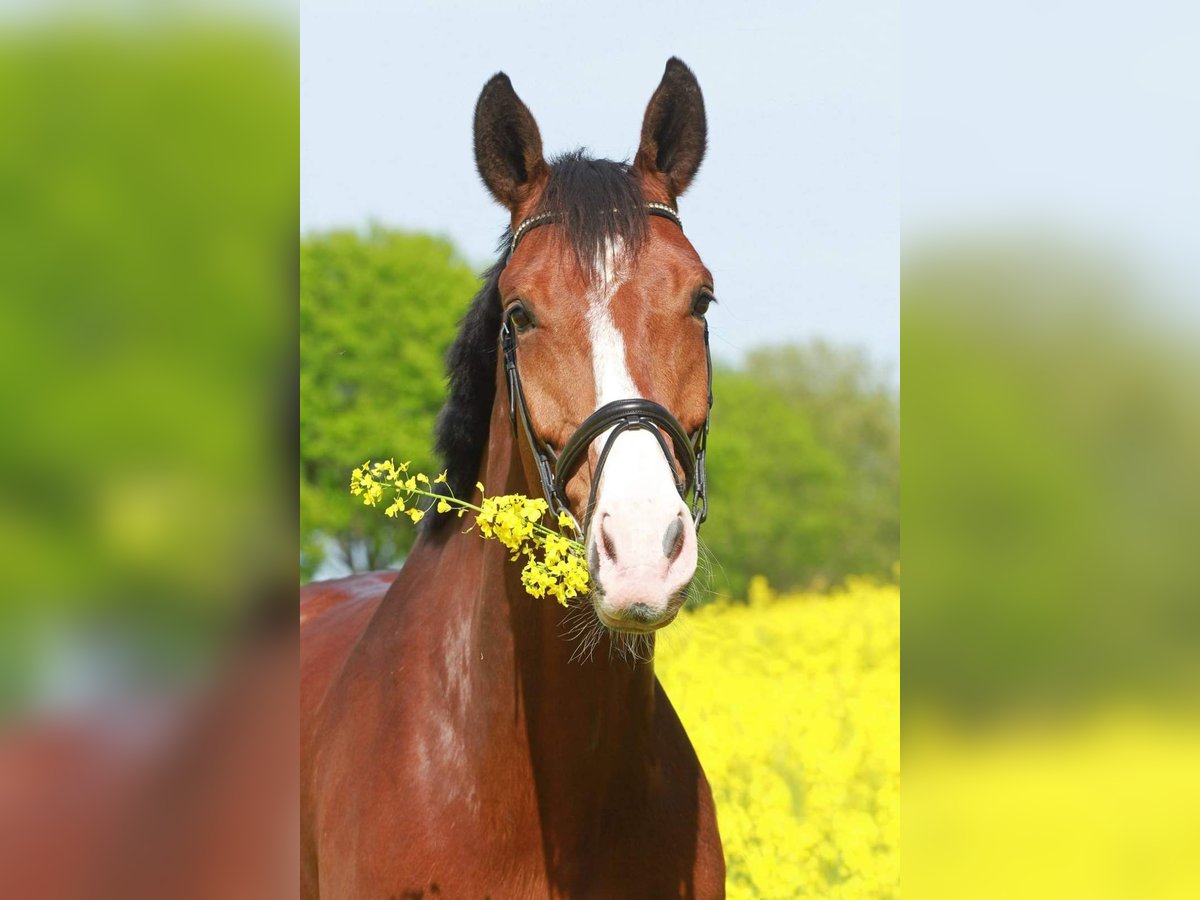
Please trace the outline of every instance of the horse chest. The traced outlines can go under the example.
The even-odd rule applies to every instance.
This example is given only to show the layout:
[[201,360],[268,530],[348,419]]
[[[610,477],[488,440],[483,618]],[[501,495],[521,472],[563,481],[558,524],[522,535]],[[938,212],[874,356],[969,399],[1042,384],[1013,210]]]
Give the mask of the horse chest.
[[618,769],[611,780],[591,782],[572,766],[546,767],[525,744],[524,753],[507,748],[491,759],[473,759],[470,766],[432,752],[439,729],[433,726],[421,739],[409,732],[391,763],[358,770],[329,832],[357,831],[356,839],[326,856],[349,863],[341,873],[323,871],[321,897],[486,897],[501,898],[564,897],[715,897],[723,894],[723,865],[713,827],[710,841],[711,799],[688,746],[662,746],[652,755],[669,763]]

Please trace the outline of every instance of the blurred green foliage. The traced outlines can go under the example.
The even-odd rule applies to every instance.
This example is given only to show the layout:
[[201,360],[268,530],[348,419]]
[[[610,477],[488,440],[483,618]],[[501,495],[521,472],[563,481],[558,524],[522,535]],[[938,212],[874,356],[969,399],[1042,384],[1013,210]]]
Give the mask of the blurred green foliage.
[[455,335],[458,321],[480,282],[445,240],[372,228],[365,235],[343,232],[311,236],[301,241],[300,348],[301,358],[300,499],[303,576],[310,577],[332,550],[346,566],[364,569],[382,568],[405,555],[415,532],[352,501],[348,492],[350,470],[368,458],[411,459],[422,472],[438,469],[431,447],[434,420],[444,398],[444,353]]
[[[709,465],[712,514],[702,533],[711,570],[706,593],[744,596],[749,577],[762,574],[781,590],[829,584],[855,573],[890,578],[898,558],[899,419],[895,387],[858,351],[816,343],[753,352],[742,369],[717,366]],[[446,241],[374,227],[363,233],[310,234],[301,242],[301,577],[338,570],[381,568],[401,559],[413,540],[413,530],[364,508],[348,495],[349,470],[366,458],[404,457],[431,473],[438,467],[431,450],[432,425],[444,398],[444,355],[478,282]]]
[[211,652],[282,557],[290,571],[283,518],[294,495],[275,492],[276,454],[294,409],[288,364],[294,357],[292,299],[297,174],[296,54],[289,36],[270,29],[193,22],[184,27],[159,24],[33,26],[0,36],[0,331],[0,406],[5,412],[0,454],[0,540],[4,577],[0,592],[0,709],[27,702],[49,680],[75,678],[85,691],[104,680],[81,648],[110,644],[122,659],[135,647],[157,673]]
[[1194,331],[1154,320],[1152,299],[1113,261],[1060,246],[991,240],[929,249],[906,264],[902,287],[906,436],[903,492],[907,586],[903,656],[905,704],[931,703],[969,720],[1015,710],[1054,713],[1106,696],[1194,698],[1199,676],[1200,617],[1197,539],[1200,531],[1200,411],[1195,392],[1200,381]]

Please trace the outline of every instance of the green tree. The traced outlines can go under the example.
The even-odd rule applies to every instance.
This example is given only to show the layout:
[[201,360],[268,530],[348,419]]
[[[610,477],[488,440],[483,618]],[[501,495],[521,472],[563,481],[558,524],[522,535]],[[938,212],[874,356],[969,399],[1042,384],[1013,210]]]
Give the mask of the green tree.
[[832,564],[849,523],[844,520],[848,474],[843,464],[819,442],[809,418],[792,406],[781,392],[742,372],[718,369],[714,377],[714,405],[708,455],[711,517],[700,534],[713,562],[712,589],[740,598],[750,577],[760,573],[781,589],[836,579],[845,573]]
[[402,556],[411,544],[413,532],[352,501],[348,493],[349,470],[366,458],[404,457],[428,472],[437,467],[432,448],[433,423],[444,398],[444,355],[479,281],[446,240],[374,227],[365,233],[339,232],[311,235],[301,240],[300,337],[300,443],[301,573],[307,579],[331,550],[353,569],[381,568]]
[[897,389],[885,372],[873,363],[863,348],[834,345],[820,339],[801,344],[756,349],[748,354],[744,371],[757,382],[776,389],[791,409],[809,419],[817,442],[837,459],[848,478],[846,493],[836,515],[838,539],[824,565],[838,576],[857,574],[890,577],[900,553],[900,421]]

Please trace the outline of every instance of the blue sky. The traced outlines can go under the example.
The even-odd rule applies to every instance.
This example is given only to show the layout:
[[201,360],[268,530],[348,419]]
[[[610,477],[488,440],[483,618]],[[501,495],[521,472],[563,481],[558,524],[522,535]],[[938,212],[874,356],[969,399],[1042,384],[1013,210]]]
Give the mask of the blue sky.
[[878,363],[894,368],[898,364],[899,212],[899,21],[897,4],[784,4],[757,12],[726,3],[560,3],[422,4],[354,1],[303,3],[301,25],[301,231],[380,224],[446,234],[477,266],[489,262],[506,217],[477,181],[471,147],[471,118],[478,91],[493,72],[505,70],[538,121],[548,154],[584,146],[597,155],[618,159],[633,157],[644,108],[670,55],[678,55],[696,72],[707,101],[710,149],[698,179],[679,203],[688,235],[715,276],[719,308],[711,316],[715,354],[733,361],[752,346],[818,336],[865,346]]

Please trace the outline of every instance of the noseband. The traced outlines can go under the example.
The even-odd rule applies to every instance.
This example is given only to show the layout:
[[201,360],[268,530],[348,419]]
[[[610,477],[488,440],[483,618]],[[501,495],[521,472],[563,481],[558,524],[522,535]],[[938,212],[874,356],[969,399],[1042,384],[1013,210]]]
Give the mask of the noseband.
[[[617,437],[624,432],[639,429],[648,431],[656,438],[674,473],[673,459],[679,461],[683,477],[675,480],[677,489],[684,500],[691,493],[690,507],[697,530],[708,515],[705,456],[712,402],[712,370],[707,321],[704,325],[708,399],[705,420],[695,433],[689,436],[675,416],[662,405],[644,398],[625,398],[607,403],[585,419],[558,453],[534,432],[525,399],[517,361],[516,333],[506,318],[501,327],[500,338],[508,384],[510,420],[523,430],[531,448],[546,501],[556,518],[564,513],[569,516],[577,532],[582,535],[594,508],[597,490],[605,463]],[[566,486],[575,465],[586,453],[591,443],[611,428],[611,433],[600,452],[593,476],[582,529],[571,511],[566,496]],[[515,228],[505,263],[511,258],[521,240],[528,231],[554,221],[554,215],[543,213],[526,218]],[[671,220],[682,229],[682,222],[674,209],[664,203],[646,203],[646,214]]]

